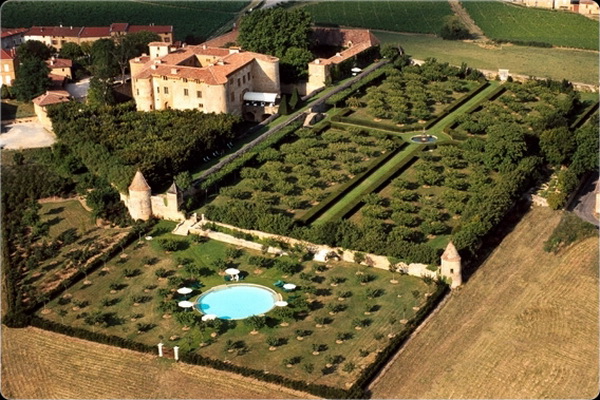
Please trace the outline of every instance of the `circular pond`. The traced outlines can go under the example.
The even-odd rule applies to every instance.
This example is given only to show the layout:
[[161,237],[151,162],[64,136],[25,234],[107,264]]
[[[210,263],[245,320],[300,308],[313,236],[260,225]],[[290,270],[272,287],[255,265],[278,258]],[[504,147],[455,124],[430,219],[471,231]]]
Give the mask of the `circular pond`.
[[410,141],[417,143],[424,143],[422,144],[432,143],[436,142],[438,139],[436,136],[423,134],[424,135],[418,135],[411,137]]
[[281,300],[281,296],[273,290],[263,286],[250,284],[234,284],[230,285],[223,285],[212,288],[198,298],[195,305],[196,309],[205,314],[212,314],[221,319],[234,320],[243,319],[255,315],[262,314],[272,309],[277,301]]

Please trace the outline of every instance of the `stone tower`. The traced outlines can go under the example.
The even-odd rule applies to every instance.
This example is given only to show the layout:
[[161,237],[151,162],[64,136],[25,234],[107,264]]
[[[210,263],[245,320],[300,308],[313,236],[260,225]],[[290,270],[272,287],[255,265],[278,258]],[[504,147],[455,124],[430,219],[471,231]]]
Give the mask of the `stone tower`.
[[446,278],[450,280],[451,288],[456,288],[462,284],[461,265],[461,258],[457,250],[452,242],[450,241],[441,257],[441,275]]
[[129,188],[129,198],[127,203],[130,215],[135,220],[139,219],[146,220],[152,217],[151,194],[151,190],[142,173],[138,170],[135,175]]
[[183,197],[181,191],[177,186],[174,181],[169,188],[166,193],[167,203],[168,207],[176,211],[178,211],[183,201]]

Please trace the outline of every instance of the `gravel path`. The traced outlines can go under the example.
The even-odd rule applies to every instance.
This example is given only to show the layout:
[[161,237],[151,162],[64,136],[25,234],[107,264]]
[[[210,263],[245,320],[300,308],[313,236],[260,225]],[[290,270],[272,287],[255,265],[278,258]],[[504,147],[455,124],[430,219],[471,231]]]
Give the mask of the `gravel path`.
[[448,0],[451,7],[455,14],[468,29],[472,35],[474,35],[476,39],[485,41],[489,40],[484,34],[483,32],[476,24],[458,0]]

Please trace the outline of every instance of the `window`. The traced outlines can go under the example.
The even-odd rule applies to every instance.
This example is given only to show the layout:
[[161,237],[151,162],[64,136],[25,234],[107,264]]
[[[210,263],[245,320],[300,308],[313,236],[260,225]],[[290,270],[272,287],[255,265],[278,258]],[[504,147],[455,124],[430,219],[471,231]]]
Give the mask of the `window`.
[[240,78],[237,79],[238,87],[240,87],[241,86],[241,82]]
[[167,80],[169,78],[167,76],[163,76],[162,78],[163,80]]
[[250,72],[248,72],[247,75],[248,81],[250,81],[251,77]]
[[246,81],[246,76],[245,74],[242,78],[242,81],[245,85]]
[[164,87],[164,93],[167,94],[169,93],[168,87]]
[[189,94],[189,93],[188,89],[184,89],[184,96],[188,96]]
[[240,93],[239,99],[240,97],[240,102],[244,101],[243,100],[243,93]]
[[139,95],[139,89],[136,89],[136,94]]
[[56,40],[51,40],[51,43],[54,45],[58,44],[58,41]]
[[202,92],[201,91],[197,91],[197,98],[202,98]]
[[183,78],[183,82],[186,83],[188,82],[188,79],[187,78]]
[[235,98],[233,90],[230,94],[230,101],[233,102],[235,101]]
[[160,93],[160,87],[156,87],[157,94],[158,93]]
[[5,78],[6,84],[10,84],[11,82],[11,77],[7,75],[6,77],[5,75]]
[[164,40],[164,42],[169,42],[169,38],[167,37],[165,37]]
[[4,70],[5,72],[9,72],[9,66],[8,64],[4,64]]
[[153,105],[150,105],[150,110],[154,109],[153,108]]
[[453,274],[454,272],[454,270],[452,269],[450,269],[450,273]]
[[203,103],[199,103],[198,107],[201,108],[203,108]]

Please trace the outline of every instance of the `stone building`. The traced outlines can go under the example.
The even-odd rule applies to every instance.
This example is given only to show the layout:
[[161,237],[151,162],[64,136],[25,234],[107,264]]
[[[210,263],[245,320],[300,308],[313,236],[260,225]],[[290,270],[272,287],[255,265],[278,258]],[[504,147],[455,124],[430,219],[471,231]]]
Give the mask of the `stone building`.
[[448,280],[451,288],[456,288],[462,284],[462,271],[461,258],[456,248],[452,242],[449,242],[444,252],[441,257],[440,275]]
[[0,49],[0,85],[12,86],[12,82],[13,82],[16,76],[16,70],[18,64],[16,58],[16,52],[12,49],[8,50]]
[[46,60],[46,63],[50,69],[50,74],[61,76],[65,77],[72,80],[72,61],[69,59],[64,59],[52,57],[48,60]]
[[[130,60],[132,80],[132,90],[138,111],[145,111],[171,109],[193,109],[208,113],[228,113],[247,116],[249,112],[252,119],[263,120],[267,110],[244,109],[248,102],[259,97],[265,99],[272,99],[280,93],[279,70],[279,62],[278,58],[257,53],[243,51],[238,48],[218,48],[205,45],[176,47],[160,42],[149,43],[150,54]],[[273,107],[275,104],[265,100],[261,107]]]
[[96,27],[52,26],[33,26],[24,33],[24,40],[36,40],[60,50],[65,43],[70,42],[78,44],[85,42],[91,42],[99,39],[108,38],[113,38],[130,33],[145,31],[156,33],[160,36],[162,42],[169,43],[173,42],[173,26],[145,25],[131,25],[127,23],[114,23],[109,26],[101,27]]
[[13,49],[17,47],[24,42],[24,34],[29,29],[25,28],[1,28],[1,34],[0,38],[1,48],[6,50]]
[[130,216],[135,220],[141,219],[145,221],[153,217],[177,221],[181,221],[186,218],[180,210],[183,199],[182,193],[175,183],[171,185],[165,194],[152,195],[150,187],[142,174],[138,169],[128,189],[128,195],[120,194],[121,199],[125,204],[128,209]]
[[525,5],[529,7],[543,8],[548,9],[568,11],[588,16],[600,15],[600,6],[593,0],[504,0],[506,1]]
[[34,110],[39,122],[40,122],[45,129],[52,131],[52,124],[51,120],[47,117],[47,107],[52,105],[70,101],[69,92],[62,90],[51,90],[37,97],[32,100],[34,106]]

